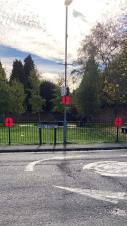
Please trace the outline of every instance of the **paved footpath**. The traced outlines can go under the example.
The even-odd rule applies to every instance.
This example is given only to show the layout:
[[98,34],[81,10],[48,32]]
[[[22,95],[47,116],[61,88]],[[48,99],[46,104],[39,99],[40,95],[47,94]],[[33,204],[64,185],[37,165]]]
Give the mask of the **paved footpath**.
[[40,152],[51,151],[61,151],[65,150],[70,151],[81,151],[86,150],[84,151],[95,150],[103,150],[120,149],[126,149],[127,147],[127,143],[103,143],[99,144],[83,144],[85,145],[74,144],[70,145],[70,144],[65,146],[63,145],[55,145],[57,146],[51,145],[9,145],[1,145],[0,148],[0,153],[13,152],[31,152],[35,151]]

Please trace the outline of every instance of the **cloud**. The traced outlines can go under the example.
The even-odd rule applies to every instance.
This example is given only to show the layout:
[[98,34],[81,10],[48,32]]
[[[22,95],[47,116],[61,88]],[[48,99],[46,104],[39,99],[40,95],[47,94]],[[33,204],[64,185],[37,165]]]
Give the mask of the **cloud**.
[[[32,55],[32,57],[36,66],[37,66],[37,69],[40,75],[40,79],[47,79],[45,78],[49,79],[54,80],[54,78],[58,76],[58,74],[63,74],[64,72],[64,65],[60,65],[55,62],[51,61],[50,61],[47,59],[42,59],[36,56]],[[13,61],[15,61],[15,59],[21,60],[23,64],[24,62],[24,56],[23,58],[21,57],[14,57],[16,56],[11,57],[7,57],[3,56],[5,57],[0,57],[0,60],[6,72],[7,76],[7,78],[9,78],[12,70]],[[25,57],[27,56],[26,54]]]
[[[21,60],[24,64],[24,60],[29,53],[30,55],[30,52],[26,52],[17,50],[17,49],[6,46],[4,46],[0,45],[0,61],[1,61],[3,66],[5,69],[8,78],[10,76],[12,68],[13,62],[16,59]],[[65,72],[64,71],[64,65],[61,64],[61,60],[60,62],[55,61],[40,57],[34,54],[31,54],[32,57],[42,78],[45,73],[50,74],[50,78],[51,78],[51,74],[55,75],[56,74]]]
[[79,17],[83,22],[87,22],[86,19],[86,18],[81,12],[74,10],[73,11],[73,15],[76,19],[77,18]]
[[[20,0],[0,0],[0,45],[9,47],[13,49],[16,49],[25,53],[30,53],[39,57],[53,61],[60,61],[64,62],[65,38],[65,11],[64,0]],[[80,43],[84,36],[88,34],[92,26],[98,21],[104,21],[111,17],[115,18],[116,17],[127,11],[126,8],[127,0],[74,0],[69,7],[68,14],[69,14],[68,21],[68,61],[71,62],[77,58],[77,51],[80,46]],[[8,57],[14,57],[13,53],[8,54],[5,50],[0,49],[0,53],[1,57],[3,52],[4,63],[6,58],[8,63]],[[52,66],[53,70],[52,73],[54,73],[54,68],[53,64],[50,64],[50,69]],[[44,68],[48,71],[48,66]],[[57,69],[61,71],[60,67]],[[19,53],[17,52],[16,58]],[[44,65],[43,62],[40,64]],[[38,61],[38,65],[40,65]],[[7,62],[6,65],[7,68]]]

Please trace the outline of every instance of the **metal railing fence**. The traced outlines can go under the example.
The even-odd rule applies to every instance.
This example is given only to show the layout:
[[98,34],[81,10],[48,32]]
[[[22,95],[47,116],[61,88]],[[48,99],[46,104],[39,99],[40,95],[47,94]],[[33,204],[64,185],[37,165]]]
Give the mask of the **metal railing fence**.
[[[0,145],[6,145],[10,144],[14,145],[35,144],[62,144],[63,142],[63,122],[43,122],[39,123],[35,122],[36,123],[30,122],[24,123],[14,123],[13,127],[9,128],[1,124],[0,127]],[[120,142],[126,142],[127,140],[127,135],[126,130],[123,134],[123,131],[121,127],[117,128],[114,126],[114,122],[82,122],[76,121],[78,122],[68,122],[67,125],[67,143],[72,144],[78,144],[99,143],[103,143],[107,142],[111,143]]]

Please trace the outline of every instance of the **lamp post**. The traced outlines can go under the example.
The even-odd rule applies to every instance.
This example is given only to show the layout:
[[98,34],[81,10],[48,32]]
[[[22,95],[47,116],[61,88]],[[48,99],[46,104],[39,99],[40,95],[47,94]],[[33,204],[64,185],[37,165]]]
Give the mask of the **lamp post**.
[[[68,7],[71,3],[73,0],[65,0],[64,4],[65,2],[65,76],[64,81],[65,91],[65,95],[66,97],[67,83],[67,46],[68,30]],[[67,117],[66,104],[64,107],[64,120],[63,135],[63,142],[64,146],[66,145],[67,141]]]
[[118,105],[119,91],[119,84],[116,84],[115,87],[115,117],[118,117]]

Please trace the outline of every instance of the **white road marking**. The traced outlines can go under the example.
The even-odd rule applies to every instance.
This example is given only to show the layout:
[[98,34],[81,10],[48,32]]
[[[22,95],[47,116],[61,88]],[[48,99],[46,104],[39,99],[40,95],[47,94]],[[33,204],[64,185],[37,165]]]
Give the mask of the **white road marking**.
[[113,209],[111,212],[112,215],[121,216],[122,217],[126,217],[126,215],[127,215],[125,210],[120,209],[116,208],[118,209]]
[[122,177],[127,177],[127,162],[111,161],[102,161],[98,162],[90,163],[84,166],[83,167],[84,170],[92,170],[97,173],[104,176]]
[[75,159],[79,160],[83,157],[80,155],[78,156],[68,156],[60,157],[56,157],[45,159],[40,160],[36,161],[34,161],[30,163],[26,166],[24,171],[33,171],[35,166],[40,163],[43,162],[49,161],[60,160],[77,160]]
[[[89,159],[89,155],[85,156],[87,155],[84,156],[80,155],[75,156],[71,155],[70,156],[56,157],[49,158],[47,159],[43,159],[36,161],[34,161],[30,163],[26,166],[24,171],[34,171],[34,167],[38,164],[42,162],[57,160],[73,160],[74,158],[74,160],[78,159],[76,160],[85,159],[88,157]],[[95,164],[96,166],[96,163],[91,163],[89,164],[83,167],[83,169],[94,169],[92,168],[91,167],[92,166],[94,165],[91,165],[90,164]],[[127,155],[121,155],[121,157],[125,157]],[[89,165],[91,166],[89,168]],[[109,160],[108,162],[110,162]]]
[[[127,200],[127,194],[124,192],[119,192],[105,191],[101,191],[90,189],[92,190],[88,189],[73,188],[58,186],[53,186],[53,187],[76,193],[82,195],[99,200],[110,202],[116,204],[121,200]],[[83,168],[85,171],[85,169],[89,170],[93,170],[98,173],[102,175],[109,176],[122,176],[127,177],[127,162],[108,161],[102,161],[100,162],[96,162],[85,165]],[[75,156],[71,155],[70,156],[56,157],[45,159],[34,161],[30,163],[25,167],[25,171],[33,171],[35,166],[41,162],[51,161],[58,160],[79,160],[83,158],[83,156],[79,155]]]
[[33,171],[35,165],[41,162],[43,160],[37,160],[39,161],[35,161],[30,163],[26,166],[24,171]]
[[127,197],[125,192],[119,192],[105,191],[101,191],[89,189],[73,188],[59,186],[55,186],[55,184],[53,187],[65,190],[71,192],[86,196],[90,197],[91,198],[97,199],[98,200],[110,202],[116,204],[121,200],[127,200]]

